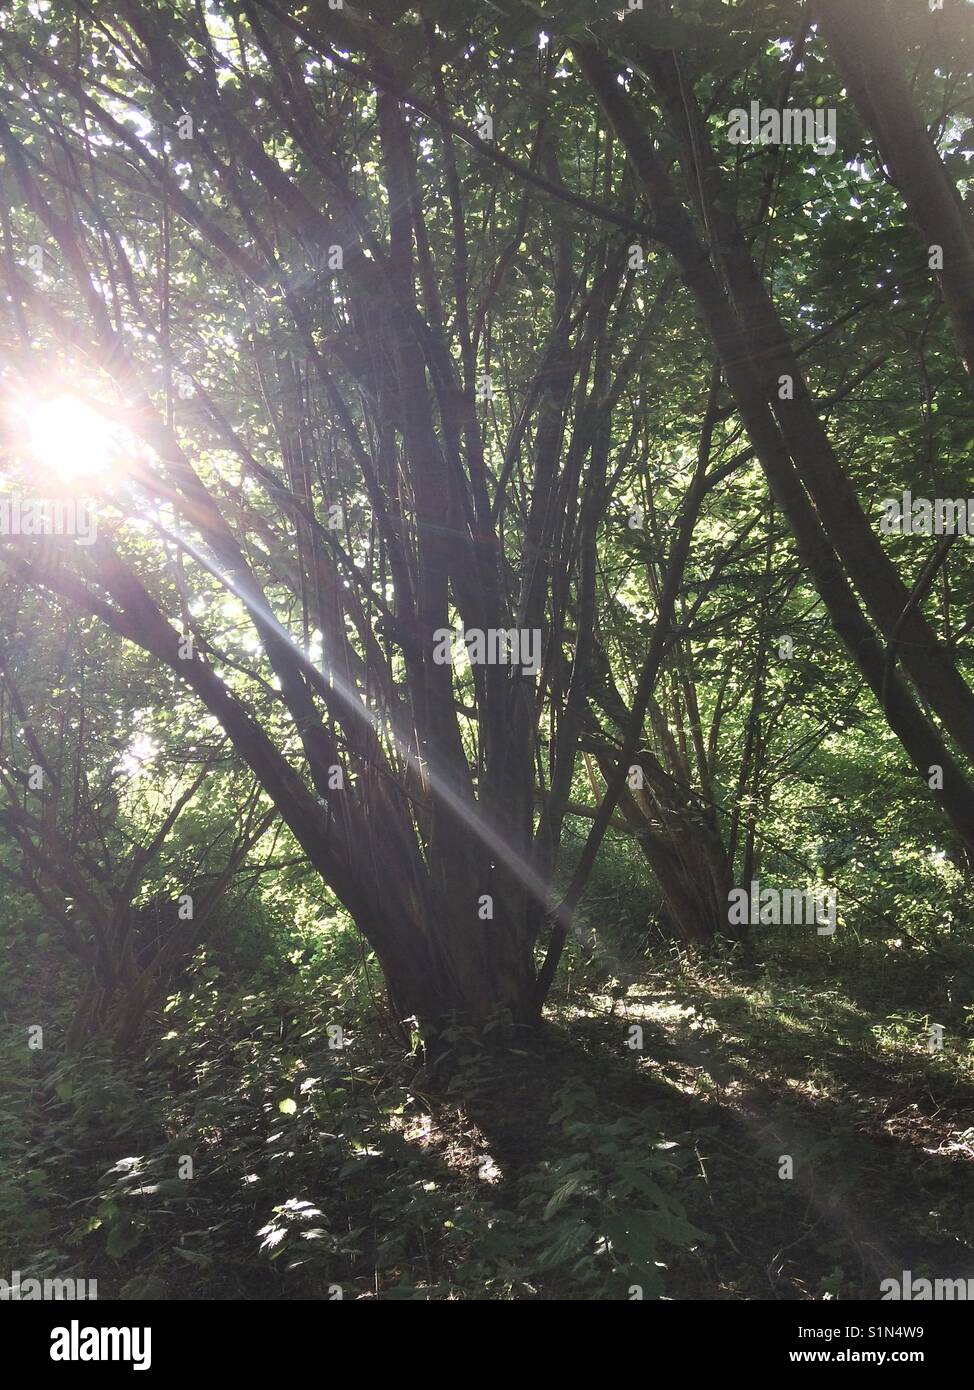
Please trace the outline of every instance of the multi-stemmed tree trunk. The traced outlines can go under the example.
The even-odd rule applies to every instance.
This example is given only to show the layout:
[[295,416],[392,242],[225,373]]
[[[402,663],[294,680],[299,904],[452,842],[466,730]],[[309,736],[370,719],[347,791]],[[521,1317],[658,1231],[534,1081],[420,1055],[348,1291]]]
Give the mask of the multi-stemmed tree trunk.
[[[18,33],[9,34],[11,57],[39,104],[0,115],[8,194],[44,228],[74,286],[68,309],[40,291],[8,254],[4,267],[21,334],[83,354],[122,396],[115,415],[148,447],[115,505],[126,516],[148,516],[179,559],[176,587],[160,577],[151,546],[99,542],[80,556],[72,546],[10,542],[15,573],[77,605],[172,669],[224,730],[313,863],[377,952],[398,1020],[415,1016],[435,1030],[451,1015],[480,1026],[496,1015],[531,1024],[541,1008],[533,948],[548,915],[550,884],[576,752],[587,673],[582,624],[565,694],[570,712],[550,753],[550,782],[535,832],[540,720],[553,671],[564,672],[565,619],[574,590],[591,607],[596,532],[607,502],[608,397],[618,400],[633,357],[614,376],[594,349],[621,294],[626,242],[603,225],[634,223],[614,212],[579,236],[562,204],[596,206],[563,186],[555,127],[536,131],[531,163],[507,162],[526,191],[508,250],[496,259],[470,243],[471,173],[461,168],[446,118],[432,158],[397,97],[391,36],[335,11],[315,15],[313,32],[256,3],[235,18],[240,64],[213,42],[200,13],[178,17],[126,0],[113,15],[106,42],[131,65],[136,98],[152,109],[156,130],[135,134],[80,63],[63,64]],[[493,308],[510,293],[511,251],[526,241],[549,281],[547,325],[528,353]],[[443,659],[443,634],[458,622],[468,632],[523,634],[539,661],[473,664],[468,676]],[[233,650],[249,682],[230,680],[207,608],[222,588],[259,642],[258,660]],[[308,47],[348,66],[333,42],[366,53],[372,65],[343,96],[307,80]],[[111,221],[131,206],[162,226],[157,263],[145,277]],[[225,361],[193,370],[195,319],[201,309],[225,318]],[[237,481],[197,456],[204,442],[236,458]],[[233,297],[221,307],[196,269],[201,253]],[[498,472],[487,463],[485,435],[507,428]],[[40,168],[26,152],[28,134],[58,153]],[[152,366],[162,367],[162,395],[144,385]],[[162,363],[147,358],[149,335],[163,344]],[[105,47],[107,33],[82,26],[90,42]],[[192,379],[189,404],[171,384]],[[499,233],[504,220],[496,205],[486,214]],[[189,117],[185,144],[171,135]],[[263,420],[246,402],[263,400]]]
[[79,687],[100,693],[94,682],[86,683],[83,644],[71,644],[62,658],[65,689],[32,715],[20,679],[21,672],[36,690],[38,675],[30,668],[46,666],[36,642],[46,603],[35,618],[34,641],[23,640],[0,647],[0,826],[5,840],[0,879],[36,902],[46,929],[53,930],[77,967],[81,984],[66,1038],[72,1048],[104,1035],[121,1051],[134,1043],[148,1011],[159,1003],[174,976],[204,938],[235,874],[269,827],[273,814],[251,783],[237,825],[218,824],[210,844],[192,845],[194,864],[183,861],[176,869],[184,875],[179,894],[158,892],[151,906],[137,902],[187,807],[214,778],[218,750],[202,754],[200,766],[178,778],[171,802],[151,827],[139,826],[146,810],[123,812],[122,801],[131,795],[128,772],[114,761],[113,743],[105,743],[105,718],[85,709],[76,696]]
[[[835,628],[921,777],[943,771],[932,792],[964,843],[974,847],[974,790],[951,746],[974,757],[974,698],[875,534],[827,434],[793,346],[739,220],[683,55],[651,37],[666,8],[648,3],[637,32],[607,16],[540,48],[495,141],[492,49],[423,9],[390,19],[317,6],[296,15],[263,0],[207,11],[127,1],[76,21],[69,48],[34,36],[21,8],[4,25],[5,56],[16,88],[0,94],[8,374],[36,394],[58,368],[115,388],[114,416],[138,441],[106,507],[106,533],[89,549],[8,536],[3,546],[15,574],[94,616],[178,675],[223,729],[314,865],[378,953],[398,1018],[532,1021],[550,984],[569,921],[617,804],[632,814],[626,782],[672,643],[678,595],[700,498],[727,473],[701,457],[661,575],[656,618],[591,830],[539,976],[534,969],[597,665],[599,538],[611,501],[626,392],[656,329],[648,286],[664,291],[670,278],[652,263],[639,302],[624,274],[633,245],[665,251],[694,297],[717,360],[708,429],[738,416]],[[443,656],[443,634],[458,624],[468,632],[524,634],[539,657],[529,673],[511,661],[455,669]],[[561,136],[560,60],[568,48],[609,124]],[[872,96],[869,101],[909,201],[915,161]],[[637,91],[646,82],[667,127],[667,152],[649,134]],[[16,247],[45,240],[45,276],[27,270]],[[673,900],[692,892],[689,874],[670,878]]]

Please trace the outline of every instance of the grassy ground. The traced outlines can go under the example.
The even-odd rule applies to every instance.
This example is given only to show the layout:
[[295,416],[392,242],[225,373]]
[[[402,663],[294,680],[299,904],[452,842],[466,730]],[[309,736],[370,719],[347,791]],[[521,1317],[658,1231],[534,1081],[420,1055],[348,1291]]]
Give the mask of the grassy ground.
[[[940,1017],[937,980],[930,976],[923,999],[918,960],[905,960],[896,980],[911,1003],[890,1009],[891,983],[858,968],[854,986],[829,982],[812,959],[803,980],[799,971],[704,969],[700,964],[629,990],[623,1022],[643,1025],[645,1053],[635,1066],[651,1088],[663,1125],[693,1147],[701,1166],[688,1212],[713,1237],[709,1244],[678,1260],[669,1289],[674,1297],[787,1298],[877,1298],[881,1279],[908,1270],[948,1277],[974,1277],[974,1072],[969,1037],[945,1030],[943,1051],[929,1052],[928,1019]],[[589,1048],[606,1050],[605,1020],[590,1018],[579,1028]]]
[[[468,1052],[444,1091],[384,1033],[360,976],[338,982],[312,965],[239,994],[207,963],[171,1005],[144,1061],[121,1063],[104,1055],[69,1063],[52,1048],[5,1058],[11,1080],[0,1117],[4,1148],[15,1156],[0,1184],[0,1268],[98,1279],[100,1298],[476,1298],[875,1299],[885,1276],[974,1277],[974,1069],[967,956],[932,952],[909,940],[797,946],[779,939],[757,943],[747,959],[630,961],[626,989],[577,975],[555,998],[542,1037],[500,1052]],[[943,1051],[929,1051],[929,1023],[944,1025]],[[336,1022],[345,1047],[327,1046]]]

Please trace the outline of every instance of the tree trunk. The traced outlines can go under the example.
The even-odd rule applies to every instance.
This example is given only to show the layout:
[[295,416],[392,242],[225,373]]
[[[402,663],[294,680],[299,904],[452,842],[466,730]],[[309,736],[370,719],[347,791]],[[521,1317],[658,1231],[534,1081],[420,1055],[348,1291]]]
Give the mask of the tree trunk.
[[[883,649],[862,613],[821,522],[809,500],[768,401],[765,382],[704,246],[676,193],[666,169],[640,125],[628,98],[615,80],[615,68],[590,45],[575,45],[583,71],[599,98],[654,208],[658,237],[679,263],[685,282],[695,296],[717,351],[740,415],[775,497],[790,525],[802,557],[825,604],[834,627],[882,707],[889,726],[895,732],[919,773],[927,780],[933,766],[943,769],[943,787],[933,792],[958,835],[974,851],[974,788],[904,684],[887,671]],[[931,653],[924,652],[932,676],[922,687],[944,694]],[[974,721],[957,737],[962,746],[974,746]],[[942,701],[930,701],[942,711]]]
[[933,247],[939,247],[943,256],[942,268],[936,271],[965,369],[974,380],[974,238],[969,215],[917,109],[892,37],[896,31],[888,6],[880,0],[813,0],[812,8],[824,28],[832,58],[864,122],[875,139],[889,171],[923,237],[928,258]]
[[[649,51],[643,55],[680,148],[685,175],[713,241],[713,254],[722,261],[723,275],[754,379],[765,402],[770,401],[782,436],[804,487],[813,501],[824,532],[884,637],[901,642],[898,653],[911,679],[963,752],[974,761],[974,693],[956,668],[904,584],[862,508],[854,486],[840,464],[805,383],[798,357],[751,252],[715,155],[706,126],[692,90],[681,80],[673,54]],[[973,291],[961,258],[962,239],[948,227],[959,294]],[[783,377],[791,379],[792,397],[781,400],[779,386]]]

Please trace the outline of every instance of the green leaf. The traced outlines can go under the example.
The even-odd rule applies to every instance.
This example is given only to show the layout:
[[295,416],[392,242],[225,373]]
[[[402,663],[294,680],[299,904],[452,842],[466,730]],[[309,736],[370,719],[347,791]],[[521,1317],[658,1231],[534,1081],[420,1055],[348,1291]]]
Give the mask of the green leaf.
[[628,1212],[608,1217],[603,1221],[603,1231],[616,1253],[635,1263],[650,1264],[656,1256],[658,1228],[653,1217],[646,1213]]
[[543,1217],[546,1221],[556,1213],[583,1184],[586,1174],[579,1174],[571,1177],[558,1188],[549,1200],[544,1209]]
[[569,1221],[558,1224],[556,1239],[545,1246],[535,1263],[535,1267],[539,1270],[551,1269],[577,1254],[589,1244],[595,1234],[592,1227],[585,1221]]
[[117,1259],[121,1258],[135,1247],[141,1238],[142,1232],[134,1223],[116,1222],[110,1229],[106,1245],[106,1250],[109,1256]]
[[180,1247],[175,1247],[173,1253],[189,1263],[203,1267],[207,1267],[213,1264],[213,1257],[204,1253],[184,1249]]

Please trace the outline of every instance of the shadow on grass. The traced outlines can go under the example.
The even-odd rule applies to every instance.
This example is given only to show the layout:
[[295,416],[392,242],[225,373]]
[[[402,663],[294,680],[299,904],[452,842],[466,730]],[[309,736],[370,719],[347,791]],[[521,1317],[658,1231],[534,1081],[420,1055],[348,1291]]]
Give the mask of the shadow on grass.
[[[834,976],[824,993],[751,970],[744,973],[693,967],[648,989],[635,985],[613,1015],[577,1020],[573,1028],[604,1061],[603,1094],[619,1085],[637,1103],[633,1072],[646,1081],[645,1104],[657,1106],[673,1132],[685,1126],[701,1157],[702,1175],[689,1214],[715,1236],[714,1247],[677,1267],[684,1297],[879,1298],[879,1282],[906,1269],[933,1277],[974,1277],[973,1088],[963,1045],[955,1056],[924,1053],[910,1032],[888,1035],[888,1006],[871,1011],[838,992]],[[633,1024],[643,1027],[643,1052],[634,1054],[625,1046]]]

